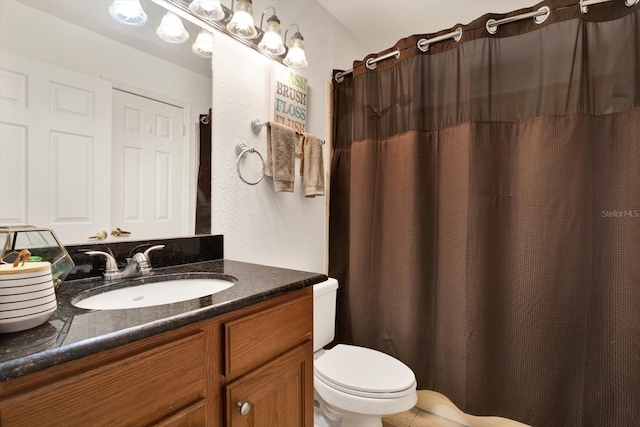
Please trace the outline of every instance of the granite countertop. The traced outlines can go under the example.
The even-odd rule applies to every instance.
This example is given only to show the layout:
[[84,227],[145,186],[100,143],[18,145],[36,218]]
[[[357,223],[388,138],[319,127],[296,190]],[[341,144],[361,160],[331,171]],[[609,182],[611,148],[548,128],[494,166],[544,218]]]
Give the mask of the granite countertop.
[[[140,282],[152,282],[157,276],[169,274],[179,276],[188,273],[215,273],[236,281],[235,285],[228,289],[210,296],[182,302],[151,307],[116,310],[85,310],[73,306],[72,302],[80,292],[98,293],[105,285],[100,278],[83,279],[64,282],[57,291],[58,309],[45,324],[29,330],[10,334],[0,334],[0,382],[9,380],[59,364],[80,358],[235,310],[327,280],[325,275],[227,260],[215,260],[155,269],[153,275],[140,278]],[[117,282],[106,286],[117,286]]]

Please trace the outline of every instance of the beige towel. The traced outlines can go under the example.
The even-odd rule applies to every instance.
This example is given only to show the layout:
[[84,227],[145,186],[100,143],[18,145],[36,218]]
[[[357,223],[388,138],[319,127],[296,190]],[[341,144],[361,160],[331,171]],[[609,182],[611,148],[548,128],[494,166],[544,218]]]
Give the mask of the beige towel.
[[321,196],[325,195],[324,188],[323,145],[320,138],[312,134],[304,133],[302,137],[302,146],[303,155],[301,160],[300,171],[302,177],[304,196],[309,197]]
[[275,192],[294,192],[294,186],[296,132],[292,128],[278,123],[270,122],[269,124],[267,138],[267,158],[265,166],[265,174],[273,178],[274,188]]

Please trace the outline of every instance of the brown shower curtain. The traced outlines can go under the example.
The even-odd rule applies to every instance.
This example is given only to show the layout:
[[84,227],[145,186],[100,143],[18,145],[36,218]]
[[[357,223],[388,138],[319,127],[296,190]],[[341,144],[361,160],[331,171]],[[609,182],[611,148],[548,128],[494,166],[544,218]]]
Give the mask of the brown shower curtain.
[[[607,427],[640,426],[640,5],[626,6],[624,0],[591,6],[583,15],[576,1],[556,0],[506,15],[487,15],[463,27],[462,41],[433,44],[425,54],[415,48],[420,35],[398,41],[400,60],[383,60],[374,71],[356,62],[353,75],[334,85],[334,127],[330,209],[330,275],[339,279],[337,341],[377,348],[402,360],[415,371],[420,388],[441,392],[467,413],[508,417],[534,426]],[[487,34],[485,22],[534,10],[549,5],[551,16],[541,25],[528,20],[500,26],[496,35]]]

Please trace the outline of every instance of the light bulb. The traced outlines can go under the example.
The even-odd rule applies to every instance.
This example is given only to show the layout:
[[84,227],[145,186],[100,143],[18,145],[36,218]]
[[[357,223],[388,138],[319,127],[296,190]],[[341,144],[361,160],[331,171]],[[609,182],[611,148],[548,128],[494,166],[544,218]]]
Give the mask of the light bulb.
[[253,12],[252,4],[250,0],[238,0],[235,4],[232,19],[227,25],[227,30],[231,33],[246,39],[252,39],[257,37],[258,33],[255,26],[252,14]]
[[137,26],[143,26],[147,21],[147,15],[142,8],[139,0],[115,0],[109,8],[109,14],[117,21],[128,25]]
[[260,50],[266,53],[277,56],[283,54],[286,50],[281,37],[281,27],[280,22],[274,14],[267,22],[267,27],[261,41],[258,45]]
[[294,68],[303,68],[308,66],[308,64],[304,50],[304,40],[301,34],[298,32],[291,38],[292,45],[289,49],[288,53],[283,62],[288,66]]
[[189,34],[186,30],[180,18],[171,12],[167,12],[164,16],[159,26],[156,31],[157,35],[164,41],[177,44],[186,42],[189,38]]
[[192,46],[192,50],[195,54],[204,58],[211,58],[213,53],[213,34],[202,29],[198,35],[195,42]]
[[219,0],[194,0],[189,4],[189,9],[195,14],[204,18],[210,19],[214,21],[219,21],[225,18],[225,14],[222,8],[221,4]]

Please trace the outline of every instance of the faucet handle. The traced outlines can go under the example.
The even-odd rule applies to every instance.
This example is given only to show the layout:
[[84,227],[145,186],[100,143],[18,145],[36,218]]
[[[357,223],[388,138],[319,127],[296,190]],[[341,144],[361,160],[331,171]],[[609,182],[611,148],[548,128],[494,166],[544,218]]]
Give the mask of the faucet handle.
[[109,273],[113,273],[118,270],[116,261],[114,257],[110,254],[105,252],[99,251],[86,251],[85,254],[93,256],[99,255],[104,257],[106,262],[105,267],[105,274]]
[[143,253],[137,252],[132,258],[132,260],[138,263],[139,269],[142,275],[147,275],[151,273],[152,269],[151,263],[149,257],[149,253],[154,250],[164,249],[165,245],[157,245],[149,248]]
[[157,245],[149,248],[145,251],[144,252],[143,254],[148,261],[149,259],[149,253],[154,250],[158,250],[166,248],[165,247],[165,245]]

